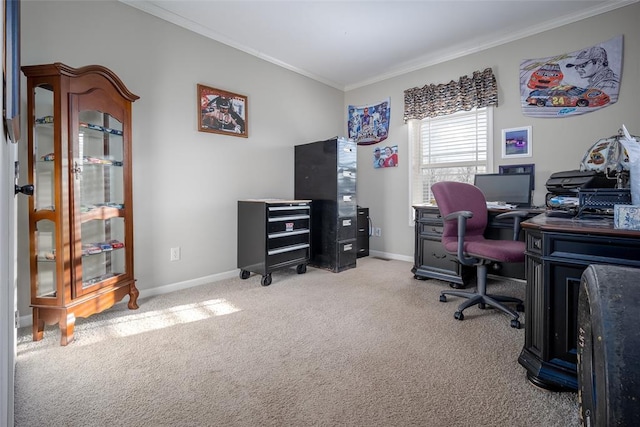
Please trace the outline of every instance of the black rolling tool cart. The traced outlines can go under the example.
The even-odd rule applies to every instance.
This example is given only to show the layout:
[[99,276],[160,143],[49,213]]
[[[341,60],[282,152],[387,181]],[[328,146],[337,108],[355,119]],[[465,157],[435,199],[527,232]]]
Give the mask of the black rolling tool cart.
[[266,287],[272,283],[271,273],[275,270],[295,266],[298,274],[302,274],[306,272],[310,254],[311,200],[252,199],[238,201],[237,262],[241,279],[247,279],[253,273],[262,275],[261,284]]

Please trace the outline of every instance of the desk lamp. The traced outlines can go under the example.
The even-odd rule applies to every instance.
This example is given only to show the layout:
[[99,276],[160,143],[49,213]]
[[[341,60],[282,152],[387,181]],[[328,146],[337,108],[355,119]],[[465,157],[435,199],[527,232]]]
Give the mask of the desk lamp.
[[[619,142],[623,136],[623,132],[621,128],[616,135],[606,138],[600,139],[588,149],[581,162],[580,171],[595,171],[602,174],[611,179],[616,179],[616,188],[620,189],[629,187],[629,158],[624,146]],[[640,143],[640,139],[636,136],[631,137]]]

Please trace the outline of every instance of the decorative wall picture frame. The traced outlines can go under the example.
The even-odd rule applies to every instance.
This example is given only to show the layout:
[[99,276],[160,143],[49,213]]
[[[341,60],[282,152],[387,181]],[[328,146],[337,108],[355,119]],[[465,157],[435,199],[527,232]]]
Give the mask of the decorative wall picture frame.
[[501,146],[503,159],[512,158],[532,157],[532,126],[524,126],[526,127],[511,128],[502,130]]
[[199,84],[197,86],[198,110],[198,130],[202,132],[214,133],[248,138],[248,100],[246,96],[215,88]]

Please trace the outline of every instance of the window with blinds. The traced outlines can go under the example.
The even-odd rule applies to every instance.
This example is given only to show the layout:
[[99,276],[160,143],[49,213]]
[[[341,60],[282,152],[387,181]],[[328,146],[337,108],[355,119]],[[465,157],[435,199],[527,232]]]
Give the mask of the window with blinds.
[[492,155],[489,137],[492,133],[491,125],[492,107],[486,107],[469,111],[462,111],[449,115],[410,121],[409,126],[412,149],[412,204],[428,203],[432,201],[431,185],[439,181],[456,181],[473,183],[474,174],[483,173],[492,170]]

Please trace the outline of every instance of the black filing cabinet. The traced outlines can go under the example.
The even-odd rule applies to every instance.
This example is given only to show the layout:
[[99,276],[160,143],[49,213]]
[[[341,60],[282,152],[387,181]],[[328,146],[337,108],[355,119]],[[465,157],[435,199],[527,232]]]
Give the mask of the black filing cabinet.
[[369,210],[370,209],[358,206],[357,209],[357,257],[358,258],[364,257],[369,255],[369,235],[370,227],[369,214]]
[[309,143],[295,146],[295,199],[312,199],[311,218],[311,252],[309,264],[313,266],[339,272],[356,266],[357,207],[356,202],[356,168],[357,162],[356,143],[343,137],[336,137],[328,140]]
[[262,275],[262,286],[269,286],[272,281],[271,272],[281,268],[296,266],[299,274],[305,273],[310,254],[311,218],[311,205],[310,200],[294,200],[257,199],[238,201],[237,261],[241,279],[248,279],[251,272]]

